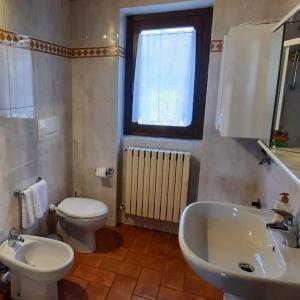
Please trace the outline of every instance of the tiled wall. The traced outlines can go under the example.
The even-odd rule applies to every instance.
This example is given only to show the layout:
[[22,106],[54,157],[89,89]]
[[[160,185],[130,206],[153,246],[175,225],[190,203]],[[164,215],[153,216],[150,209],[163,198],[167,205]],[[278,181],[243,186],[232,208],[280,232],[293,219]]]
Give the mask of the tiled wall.
[[107,182],[103,184],[102,180],[95,177],[95,167],[111,167],[117,170],[117,162],[118,146],[117,133],[118,121],[117,117],[118,105],[118,75],[119,60],[116,56],[109,58],[77,59],[72,62],[73,125],[74,133],[73,137],[74,165],[74,190],[80,196],[89,197],[103,201],[109,206],[109,224],[114,225],[116,221],[116,196],[117,191],[116,174]]
[[[275,164],[270,167],[260,166],[258,162],[262,155],[256,140],[222,138],[214,128],[214,124],[217,101],[217,92],[221,57],[221,53],[212,53],[210,59],[209,78],[205,122],[203,146],[203,153],[201,163],[199,200],[209,200],[233,202],[248,205],[259,196],[270,208],[278,198],[278,193],[284,191],[292,193],[296,206],[300,207],[300,197],[299,191],[293,183]],[[230,27],[248,21],[266,19],[274,19],[283,17],[286,13],[296,5],[299,1],[262,0],[262,1],[245,0],[241,1],[237,0],[217,0],[214,9],[214,13],[212,39],[217,40],[222,40],[224,35],[228,31]]]
[[[121,196],[118,188],[120,181],[116,182],[116,176],[112,182],[112,187],[105,187],[94,177],[93,168],[99,165],[117,167],[121,159],[121,152],[124,141],[124,147],[139,144],[146,146],[182,147],[182,150],[191,151],[200,166],[200,180],[197,188],[198,200],[214,200],[241,203],[249,205],[254,198],[262,195],[264,185],[261,179],[265,171],[258,163],[261,153],[256,141],[252,140],[221,138],[214,128],[214,123],[222,46],[222,41],[230,26],[253,20],[281,18],[293,5],[296,1],[266,0],[259,1],[247,0],[215,0],[212,36],[212,50],[209,71],[209,81],[207,95],[204,136],[203,141],[191,145],[165,140],[128,137],[122,138],[122,98],[118,92],[124,78],[119,77],[120,60],[116,58],[88,60],[73,60],[73,68],[72,77],[73,81],[74,117],[74,188],[83,195],[96,197],[107,203],[111,209],[109,223],[114,224],[116,220],[117,205],[116,200],[120,201]],[[118,46],[117,33],[121,45],[124,46],[124,28],[120,22],[119,10],[126,7],[141,6],[149,4],[159,4],[176,1],[142,0],[144,1],[124,0],[117,1],[91,0],[87,2],[83,0],[72,1],[71,9],[72,15],[72,47]],[[79,110],[80,103],[90,103],[94,104],[93,109],[85,105]],[[121,179],[120,168],[118,168],[117,177]],[[87,132],[95,138],[87,138]],[[83,124],[80,120],[87,121]]]
[[[123,91],[124,75],[121,71],[125,60],[113,57],[111,58],[102,58],[73,60],[72,78],[73,82],[73,106],[74,142],[74,189],[78,194],[96,198],[105,202],[110,208],[109,225],[115,225],[121,202],[122,160],[123,136],[122,123]],[[71,7],[72,17],[72,47],[116,46],[123,45],[125,28],[120,21],[120,9],[151,4],[159,4],[177,1],[166,1],[152,0],[134,1],[130,0],[124,1],[91,0],[87,2],[83,0],[72,1]],[[135,138],[125,137],[124,142],[124,147],[138,144],[150,147],[158,147],[170,149],[178,149],[193,152],[193,168],[194,174],[191,189],[192,199],[197,199],[201,145],[201,141],[187,141],[159,139]],[[113,167],[117,171],[111,182],[111,186],[104,186],[99,179],[95,178],[94,168],[98,166]],[[124,223],[131,221],[123,218]]]
[[[79,196],[91,197],[105,202],[109,208],[108,225],[115,225],[117,220],[117,200],[118,196],[117,185],[117,180],[119,173],[118,163],[121,146],[122,119],[122,110],[118,92],[122,93],[123,87],[118,75],[123,62],[122,55],[117,57],[73,59],[72,63],[73,101],[73,121],[74,131],[73,135],[74,171],[73,175],[74,189]],[[99,1],[95,0],[89,1],[79,0],[71,3],[72,23],[71,22],[72,47],[115,47],[119,45],[118,35],[119,17],[119,1]],[[95,170],[97,166],[104,167],[112,167],[116,171],[112,179],[105,182],[95,176]]]
[[[291,201],[294,208],[294,213],[300,215],[300,187],[289,177],[286,174],[283,170],[274,163],[274,164],[262,166],[260,176],[258,179],[259,182],[258,187],[259,195],[268,207],[274,207],[274,202],[280,199],[279,194],[283,192],[287,192],[291,194]],[[284,10],[288,11],[297,5],[300,4],[300,0],[289,0],[285,2]]]
[[[11,226],[19,226],[19,201],[13,198],[13,192],[16,187],[23,188],[32,183],[40,175],[48,181],[50,202],[57,202],[76,191],[78,195],[95,198],[104,201],[110,208],[109,225],[115,225],[117,217],[117,204],[120,199],[120,168],[122,145],[122,104],[123,78],[120,71],[124,68],[124,50],[118,46],[124,31],[120,26],[120,8],[150,4],[169,3],[174,1],[146,0],[142,1],[126,0],[113,1],[99,0],[78,0],[70,2],[66,0],[0,0],[0,54],[1,58],[0,93],[0,146],[0,190],[1,194],[0,209],[0,240]],[[260,151],[255,141],[221,138],[214,128],[218,80],[223,37],[230,27],[249,20],[280,17],[299,1],[263,0],[258,1],[244,0],[217,0],[215,3],[210,68],[205,121],[204,140],[191,145],[185,144],[182,149],[192,151],[201,168],[198,192],[198,200],[219,200],[248,204],[257,196],[263,196],[270,205],[278,192],[284,190],[290,192],[295,196],[299,191],[275,165],[269,168],[262,167],[257,164]],[[38,144],[36,137],[36,119],[58,115],[60,126],[58,137]],[[103,182],[95,177],[94,169],[98,166],[113,167],[118,171],[110,182]],[[32,37],[20,40],[20,36],[12,35],[12,39],[7,39],[8,31]],[[125,146],[138,142],[129,139],[125,141]],[[45,225],[42,221],[41,231],[46,231]],[[165,145],[170,148],[170,141],[165,141]],[[181,143],[174,143],[174,147],[178,148]],[[147,140],[140,143],[147,144]]]
[[[38,175],[47,180],[49,187],[49,202],[57,202],[72,193],[72,149],[71,144],[72,130],[71,65],[71,60],[57,55],[52,55],[30,50],[23,47],[20,43],[21,36],[12,35],[8,36],[7,31],[11,31],[22,35],[29,35],[49,42],[68,45],[70,40],[69,35],[70,30],[69,21],[69,0],[28,0],[24,1],[16,0],[0,0],[0,59],[1,63],[0,86],[0,192],[0,241],[4,238],[11,226],[20,227],[20,201],[14,197],[13,193],[16,188],[22,189],[33,183]],[[59,132],[56,138],[39,143],[37,141],[36,120],[51,116],[59,116]],[[52,227],[51,218],[49,223],[41,221],[36,232],[41,233],[46,233],[48,228]],[[21,48],[15,47],[18,42]],[[29,42],[26,38],[21,42]]]

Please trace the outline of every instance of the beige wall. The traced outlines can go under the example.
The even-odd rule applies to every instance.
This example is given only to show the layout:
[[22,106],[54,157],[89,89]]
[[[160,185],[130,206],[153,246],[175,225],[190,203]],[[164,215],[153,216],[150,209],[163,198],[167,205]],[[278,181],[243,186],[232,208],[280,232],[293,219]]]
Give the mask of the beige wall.
[[[3,91],[8,88],[8,99],[19,107],[24,105],[29,107],[22,109],[17,109],[18,117],[10,118],[0,117],[0,240],[6,235],[9,228],[13,226],[20,228],[20,205],[19,200],[14,198],[13,193],[16,188],[22,189],[33,183],[39,175],[48,182],[49,196],[49,202],[57,202],[61,200],[72,192],[72,149],[71,145],[72,129],[71,114],[72,110],[71,87],[71,60],[57,56],[45,54],[28,50],[0,45],[2,53],[7,53],[8,59],[7,68],[1,69],[1,78],[8,78],[8,87],[3,80],[0,80],[0,90]],[[63,44],[68,44],[70,39],[69,12],[69,0],[0,0],[0,28],[31,36],[48,41]],[[58,136],[51,140],[38,143],[36,125],[37,119],[50,116],[58,116],[60,125]],[[29,95],[20,93],[22,84],[31,85],[30,89],[32,93],[34,102],[28,105]],[[46,233],[48,229],[52,230],[54,226],[47,227],[47,222],[42,220],[36,232],[41,233]],[[19,67],[23,64],[30,64],[30,70],[26,66],[28,73],[13,72],[17,61]],[[26,119],[20,116],[25,112],[31,111],[35,113],[34,118]],[[1,56],[3,63],[5,57]]]

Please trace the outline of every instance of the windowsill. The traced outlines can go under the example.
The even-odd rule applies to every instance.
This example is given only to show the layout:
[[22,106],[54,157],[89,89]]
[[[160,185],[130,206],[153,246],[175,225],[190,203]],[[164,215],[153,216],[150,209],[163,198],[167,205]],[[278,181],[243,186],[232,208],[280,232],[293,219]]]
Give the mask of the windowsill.
[[129,141],[149,141],[156,142],[154,141],[161,142],[166,142],[169,144],[173,143],[175,144],[180,143],[184,143],[188,144],[188,143],[192,144],[196,144],[201,145],[203,141],[204,140],[196,139],[177,138],[163,137],[146,136],[138,135],[123,135],[123,139]]

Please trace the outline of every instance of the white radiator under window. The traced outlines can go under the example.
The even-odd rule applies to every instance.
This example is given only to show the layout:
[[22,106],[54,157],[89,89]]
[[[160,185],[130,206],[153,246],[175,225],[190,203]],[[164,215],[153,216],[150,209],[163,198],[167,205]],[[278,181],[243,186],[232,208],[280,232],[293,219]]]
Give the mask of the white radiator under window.
[[168,221],[178,223],[181,214],[187,203],[187,199],[189,178],[190,160],[191,154],[187,152],[172,151],[155,149],[135,148],[132,147],[125,150],[125,213],[128,214],[146,217],[164,221]]

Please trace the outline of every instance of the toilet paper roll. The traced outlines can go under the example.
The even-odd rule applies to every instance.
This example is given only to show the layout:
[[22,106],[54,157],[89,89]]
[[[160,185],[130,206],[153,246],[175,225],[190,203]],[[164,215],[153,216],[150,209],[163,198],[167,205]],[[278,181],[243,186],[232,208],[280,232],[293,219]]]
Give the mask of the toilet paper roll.
[[107,177],[106,168],[102,167],[98,167],[96,170],[96,177],[102,177],[100,178]]

